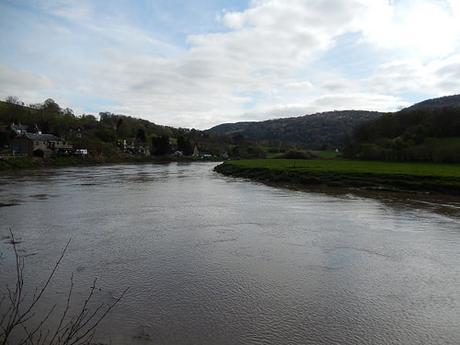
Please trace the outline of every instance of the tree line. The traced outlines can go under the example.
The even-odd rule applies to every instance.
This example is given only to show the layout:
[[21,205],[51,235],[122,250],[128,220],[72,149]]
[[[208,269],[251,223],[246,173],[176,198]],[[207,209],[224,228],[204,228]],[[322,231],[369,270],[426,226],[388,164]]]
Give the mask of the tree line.
[[456,163],[460,163],[460,107],[440,107],[438,108],[420,108],[408,109],[395,113],[386,114],[375,120],[364,123],[356,128],[351,140],[345,148],[344,155],[349,158],[406,161],[426,161]]
[[146,120],[109,112],[100,112],[98,117],[90,114],[75,115],[73,110],[69,108],[62,108],[57,102],[50,98],[41,103],[26,105],[16,97],[11,96],[0,102],[0,149],[9,143],[11,133],[6,128],[11,124],[21,124],[33,128],[39,128],[42,132],[56,135],[65,139],[70,142],[77,148],[87,148],[92,155],[108,157],[114,157],[126,152],[126,144],[131,147],[142,148],[154,155],[161,156],[171,154],[175,151],[180,151],[187,156],[192,155],[195,147],[200,151],[220,158],[225,152],[232,156],[242,158],[259,157],[263,155],[262,150],[252,142],[238,137],[226,136],[193,129],[179,128],[159,125]]

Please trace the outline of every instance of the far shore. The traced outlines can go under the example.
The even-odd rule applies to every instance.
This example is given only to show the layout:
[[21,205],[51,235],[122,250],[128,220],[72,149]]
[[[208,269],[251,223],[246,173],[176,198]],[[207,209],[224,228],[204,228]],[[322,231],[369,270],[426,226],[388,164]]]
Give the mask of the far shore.
[[14,172],[26,170],[33,170],[51,168],[78,166],[91,166],[111,164],[135,164],[158,163],[183,162],[211,162],[209,161],[221,162],[221,160],[198,160],[191,157],[178,157],[170,155],[165,156],[149,156],[141,157],[137,156],[115,157],[53,157],[47,158],[25,157],[12,158],[5,160],[0,160],[0,174],[3,172]]
[[254,160],[228,161],[215,167],[215,171],[228,176],[247,178],[267,183],[286,183],[299,186],[319,187],[323,186],[337,188],[373,190],[377,191],[431,193],[460,196],[460,164],[406,163],[371,161],[337,160],[299,160],[277,159]]

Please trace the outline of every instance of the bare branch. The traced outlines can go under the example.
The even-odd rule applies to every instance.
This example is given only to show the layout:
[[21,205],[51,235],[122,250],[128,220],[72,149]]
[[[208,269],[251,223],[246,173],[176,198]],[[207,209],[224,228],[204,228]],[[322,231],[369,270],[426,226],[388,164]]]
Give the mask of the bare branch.
[[70,302],[73,290],[74,283],[73,282],[73,273],[71,274],[70,283],[70,287],[69,292],[67,298],[66,305],[64,309],[63,313],[56,328],[55,332],[49,343],[49,345],[53,345],[54,341],[61,331],[61,328],[68,312],[70,307]]
[[70,244],[71,240],[70,238],[62,251],[60,256],[53,268],[53,269],[49,275],[47,280],[42,288],[38,294],[32,302],[29,307],[21,316],[23,316],[30,312],[30,311],[36,304],[40,299],[43,294],[46,290],[48,286],[55,274],[61,262],[64,257],[67,250]]
[[[10,289],[8,285],[0,300],[0,308],[5,309],[0,315],[0,345],[9,345],[11,336],[15,332],[15,339],[20,339],[17,345],[89,345],[94,337],[96,329],[101,322],[126,294],[128,289],[124,290],[122,294],[111,304],[102,303],[96,306],[91,306],[95,295],[97,278],[93,282],[86,298],[76,314],[70,314],[72,296],[74,287],[74,276],[71,274],[69,290],[64,308],[53,330],[44,327],[56,312],[56,305],[52,306],[43,318],[36,320],[36,306],[46,292],[60,265],[72,240],[67,242],[43,285],[40,289],[35,288],[31,300],[24,289],[24,279],[25,257],[20,255],[17,246],[18,242],[15,237],[13,232],[10,228],[10,237],[16,264],[15,271],[16,275],[14,289]],[[28,299],[31,303],[25,305]]]

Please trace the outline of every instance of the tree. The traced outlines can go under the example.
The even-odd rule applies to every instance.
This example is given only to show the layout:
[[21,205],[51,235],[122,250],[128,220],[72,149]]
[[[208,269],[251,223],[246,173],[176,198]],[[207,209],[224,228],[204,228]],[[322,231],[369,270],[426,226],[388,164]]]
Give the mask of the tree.
[[102,122],[106,122],[111,124],[113,117],[114,119],[114,114],[113,114],[109,112],[100,112],[99,114],[101,123]]
[[137,131],[136,136],[136,140],[141,143],[145,143],[146,141],[146,136],[145,131],[141,128],[140,127]]
[[177,142],[178,150],[183,152],[183,154],[188,156],[193,154],[194,147],[189,138],[187,138],[183,136],[179,136],[177,139]]
[[61,109],[60,107],[53,99],[49,98],[43,102],[43,110],[44,110],[49,113],[61,113]]
[[86,129],[92,129],[97,127],[98,126],[98,122],[95,116],[90,114],[83,114],[80,118],[78,122],[79,122],[81,126],[82,126]]
[[5,102],[10,104],[17,105],[24,105],[24,104],[18,97],[14,96],[8,96],[7,98],[6,96]]
[[232,143],[237,145],[243,142],[245,138],[244,137],[241,133],[237,133],[233,135],[232,134],[231,141]]
[[169,136],[165,135],[163,135],[159,137],[153,137],[152,140],[153,151],[155,155],[165,155],[169,153],[171,149],[169,140]]
[[68,116],[73,117],[75,116],[73,110],[70,108],[69,107],[65,108],[62,112],[64,113],[62,114]]
[[121,116],[117,121],[116,125],[116,129],[117,133],[118,134],[123,123],[123,119]]
[[101,140],[108,143],[114,143],[116,142],[116,138],[115,134],[112,129],[106,129],[102,128],[95,131],[95,136]]

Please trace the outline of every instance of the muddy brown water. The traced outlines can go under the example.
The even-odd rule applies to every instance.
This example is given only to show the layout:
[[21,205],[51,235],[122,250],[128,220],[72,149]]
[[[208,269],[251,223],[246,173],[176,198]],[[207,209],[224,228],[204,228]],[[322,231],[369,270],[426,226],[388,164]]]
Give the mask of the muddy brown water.
[[45,298],[45,303],[64,303],[71,273],[75,281],[73,307],[78,308],[94,277],[98,277],[96,302],[111,303],[126,286],[131,290],[99,327],[97,340],[107,344],[444,344],[460,344],[460,200],[406,195],[308,192],[272,187],[250,181],[222,176],[212,171],[215,163],[191,164],[172,163],[163,165],[118,165],[44,170],[0,177],[0,253],[0,284],[12,283],[13,258],[7,238],[10,226],[20,241],[19,248],[26,256],[26,282],[29,289],[41,283],[67,240],[71,238],[69,250]]

